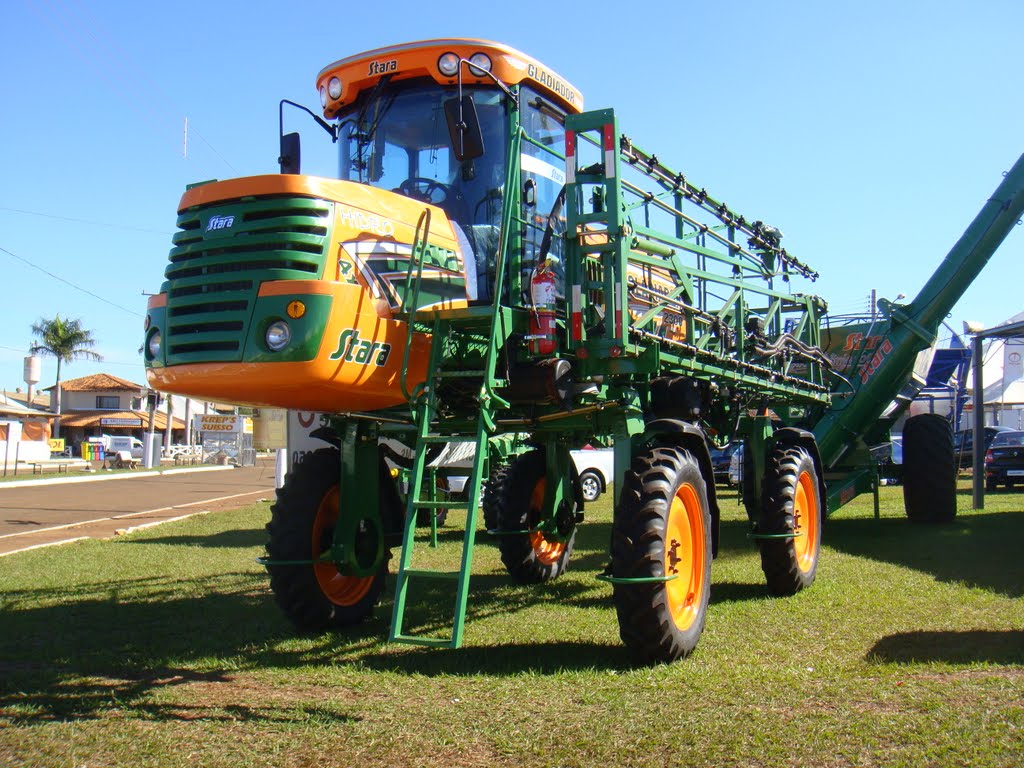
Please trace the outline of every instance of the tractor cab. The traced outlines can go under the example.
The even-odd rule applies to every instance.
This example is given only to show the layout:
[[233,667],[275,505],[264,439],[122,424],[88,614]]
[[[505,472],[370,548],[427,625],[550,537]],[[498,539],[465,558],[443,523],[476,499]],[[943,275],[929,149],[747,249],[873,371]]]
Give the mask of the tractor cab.
[[[339,178],[386,190],[439,207],[445,212],[464,257],[468,299],[490,301],[506,205],[512,221],[520,219],[522,226],[508,226],[509,253],[518,253],[524,266],[535,263],[550,219],[562,223],[559,198],[565,180],[564,115],[581,110],[582,98],[577,91],[531,58],[502,45],[472,40],[439,40],[377,50],[332,64],[321,72],[318,80],[325,117],[338,120]],[[550,237],[548,250],[556,266],[561,241]]]

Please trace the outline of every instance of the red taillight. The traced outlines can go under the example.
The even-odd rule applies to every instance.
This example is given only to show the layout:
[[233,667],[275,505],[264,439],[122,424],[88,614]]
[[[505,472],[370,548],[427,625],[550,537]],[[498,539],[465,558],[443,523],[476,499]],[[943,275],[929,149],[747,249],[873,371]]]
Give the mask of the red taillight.
[[993,460],[993,453],[990,448],[986,453],[984,460],[986,465],[990,464]]

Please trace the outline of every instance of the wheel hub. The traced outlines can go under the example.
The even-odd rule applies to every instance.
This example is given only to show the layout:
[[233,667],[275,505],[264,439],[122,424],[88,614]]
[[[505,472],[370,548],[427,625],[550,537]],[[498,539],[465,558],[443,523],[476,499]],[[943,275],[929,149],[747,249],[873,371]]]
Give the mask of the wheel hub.
[[673,574],[678,574],[678,569],[677,564],[683,559],[678,555],[678,551],[681,545],[679,541],[673,538],[670,542],[668,554],[669,566],[669,571]]

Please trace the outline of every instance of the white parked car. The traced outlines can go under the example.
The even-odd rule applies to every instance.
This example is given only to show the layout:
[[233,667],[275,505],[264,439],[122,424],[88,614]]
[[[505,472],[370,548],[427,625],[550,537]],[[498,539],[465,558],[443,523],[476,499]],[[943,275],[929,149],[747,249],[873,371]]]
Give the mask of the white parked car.
[[586,448],[570,452],[578,472],[585,502],[593,502],[607,489],[607,485],[614,478],[614,451],[610,448],[597,449],[593,448]]
[[730,487],[739,487],[742,480],[743,466],[743,458],[744,448],[741,442],[730,458],[728,483]]
[[[571,451],[571,455],[576,466],[582,488],[584,501],[593,502],[604,492],[614,476],[614,453],[612,448],[585,448],[578,450]],[[453,476],[448,478],[449,493],[458,494],[463,492],[468,476]]]

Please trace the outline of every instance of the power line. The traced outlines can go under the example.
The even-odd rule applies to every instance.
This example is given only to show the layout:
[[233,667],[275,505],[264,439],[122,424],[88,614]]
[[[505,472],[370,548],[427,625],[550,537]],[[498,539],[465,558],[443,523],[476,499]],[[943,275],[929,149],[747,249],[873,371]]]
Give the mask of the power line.
[[128,309],[123,306],[109,300],[75,284],[63,278],[0,246],[0,251],[28,265],[52,278],[105,303],[133,315],[137,317],[144,317],[141,313]]
[[[105,366],[109,365],[133,367],[145,366],[141,359],[135,362],[113,361],[105,358],[101,361],[95,361],[95,364]],[[30,349],[21,349],[0,345],[0,349],[27,355],[33,354]]]
[[0,207],[0,211],[5,211],[64,221],[124,230],[173,236],[173,233],[167,231],[134,227],[114,224],[103,222],[55,215],[34,211],[5,207]]

